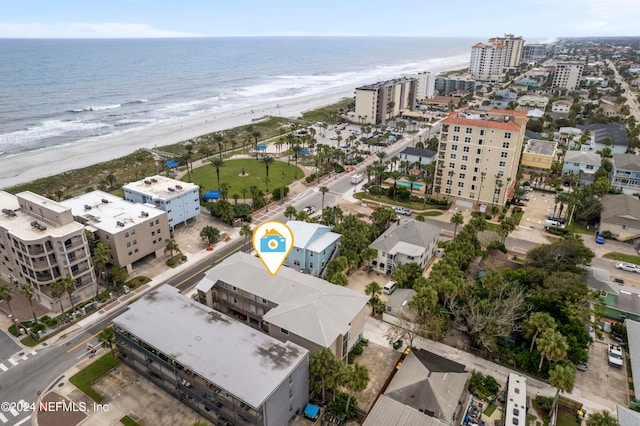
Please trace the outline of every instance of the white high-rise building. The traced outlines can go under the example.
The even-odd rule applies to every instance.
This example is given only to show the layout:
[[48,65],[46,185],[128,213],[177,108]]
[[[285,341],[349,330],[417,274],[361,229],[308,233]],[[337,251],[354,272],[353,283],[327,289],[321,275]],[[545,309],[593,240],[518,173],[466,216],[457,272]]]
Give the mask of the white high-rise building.
[[552,87],[570,90],[575,90],[580,82],[584,65],[583,63],[575,62],[560,62],[556,64],[555,71],[553,78]]
[[496,37],[488,40],[490,44],[503,44],[506,50],[505,55],[505,67],[516,67],[519,65],[522,54],[524,44],[524,40],[520,36],[516,37],[512,34],[505,34],[505,37]]
[[428,71],[418,73],[410,74],[405,75],[406,78],[415,79],[416,81],[416,100],[420,100],[432,98],[435,94],[434,90],[435,86],[435,77],[432,73]]

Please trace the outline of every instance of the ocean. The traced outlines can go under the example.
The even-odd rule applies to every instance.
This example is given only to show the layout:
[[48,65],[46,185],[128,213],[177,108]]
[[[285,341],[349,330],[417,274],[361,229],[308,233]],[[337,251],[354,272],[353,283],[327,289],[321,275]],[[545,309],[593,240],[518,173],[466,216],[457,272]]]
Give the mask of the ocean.
[[467,66],[471,47],[477,40],[464,38],[343,37],[236,37],[230,38],[60,40],[0,39],[0,159],[31,151],[72,144],[100,136],[134,131],[161,123],[183,119],[197,114],[230,111],[268,102],[278,103],[292,98],[310,95],[351,94],[356,86],[401,76],[405,73],[453,69]]

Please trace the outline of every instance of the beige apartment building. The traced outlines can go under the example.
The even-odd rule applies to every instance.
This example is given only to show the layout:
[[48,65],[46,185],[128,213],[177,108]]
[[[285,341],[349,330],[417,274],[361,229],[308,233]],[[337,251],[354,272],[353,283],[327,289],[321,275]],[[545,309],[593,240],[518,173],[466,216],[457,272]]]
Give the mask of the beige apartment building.
[[77,221],[85,225],[87,231],[92,232],[98,240],[110,248],[110,256],[109,263],[127,268],[127,272],[132,272],[134,263],[150,255],[158,257],[163,255],[166,244],[166,239],[170,239],[170,233],[167,213],[150,204],[133,203],[103,191],[93,191],[64,201],[60,203],[71,209],[73,215]]
[[585,64],[578,62],[560,62],[556,64],[552,85],[553,88],[558,88],[570,90],[575,90],[580,82]]
[[[58,310],[59,301],[51,296],[50,284],[70,276],[75,281],[77,289],[72,295],[74,303],[90,298],[95,294],[97,284],[92,264],[88,241],[85,235],[83,225],[75,221],[69,208],[55,201],[28,191],[13,195],[0,190],[0,203],[2,210],[0,217],[0,276],[7,282],[17,285],[28,284],[34,289],[34,300],[52,310]],[[72,306],[69,297],[66,293],[61,298],[62,303],[66,308]]]
[[521,36],[516,37],[512,34],[505,34],[505,37],[497,37],[489,39],[489,44],[502,44],[505,48],[505,62],[504,66],[509,68],[516,67],[519,65],[523,53],[524,41]]
[[525,111],[499,110],[495,109],[490,111],[470,110],[453,112],[442,121],[434,187],[434,193],[450,200],[459,206],[466,208],[474,207],[483,210],[489,205],[504,205],[513,194],[521,155],[527,118]]
[[408,110],[413,111],[415,107],[417,92],[417,80],[413,78],[399,78],[356,88],[355,95],[355,116],[364,124],[380,124],[392,119],[400,114],[402,110]]
[[471,47],[471,54],[469,71],[473,79],[481,81],[502,81],[506,72],[504,71],[506,60],[507,50],[505,45],[501,43],[486,44],[478,43]]

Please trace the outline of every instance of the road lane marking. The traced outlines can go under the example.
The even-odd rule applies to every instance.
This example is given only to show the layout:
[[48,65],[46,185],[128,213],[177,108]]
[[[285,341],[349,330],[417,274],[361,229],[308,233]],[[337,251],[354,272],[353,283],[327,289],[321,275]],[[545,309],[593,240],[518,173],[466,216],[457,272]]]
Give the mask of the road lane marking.
[[[11,407],[10,408],[10,413],[15,417],[19,415],[19,413],[15,408]],[[22,407],[22,404],[25,402],[22,400],[18,402]]]
[[30,353],[35,356],[36,354],[37,356],[37,352],[34,350],[33,349]]
[[2,421],[2,423],[7,423],[8,421],[8,420],[1,412],[0,414],[0,421]]
[[3,371],[7,371],[8,369],[9,368],[4,365],[5,364],[0,363],[0,369]]
[[29,416],[25,418],[18,422],[19,423],[14,424],[14,426],[19,426],[31,419],[31,416]]
[[28,356],[26,354],[21,357],[23,361],[24,360],[28,360]]
[[8,361],[14,366],[18,365],[18,363],[14,360],[12,359],[14,358],[9,358]]

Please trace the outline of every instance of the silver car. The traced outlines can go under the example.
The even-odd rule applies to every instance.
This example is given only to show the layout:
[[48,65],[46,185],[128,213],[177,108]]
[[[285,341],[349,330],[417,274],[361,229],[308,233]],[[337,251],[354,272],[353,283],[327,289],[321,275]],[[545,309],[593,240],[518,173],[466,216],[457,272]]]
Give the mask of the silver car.
[[618,263],[614,266],[618,269],[630,272],[639,273],[640,273],[640,267],[636,265],[628,263]]

